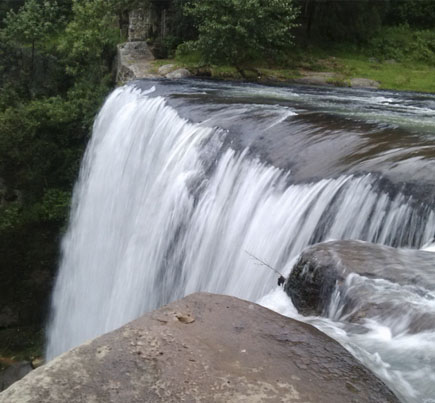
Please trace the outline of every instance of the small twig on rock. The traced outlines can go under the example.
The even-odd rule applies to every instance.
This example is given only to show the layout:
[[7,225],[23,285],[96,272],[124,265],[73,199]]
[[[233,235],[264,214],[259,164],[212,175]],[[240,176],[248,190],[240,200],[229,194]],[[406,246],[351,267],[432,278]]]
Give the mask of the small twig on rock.
[[285,276],[280,272],[273,267],[257,257],[245,250],[245,252],[259,264],[264,266],[268,268],[280,276],[278,280],[278,286],[280,286],[284,284],[285,282]]

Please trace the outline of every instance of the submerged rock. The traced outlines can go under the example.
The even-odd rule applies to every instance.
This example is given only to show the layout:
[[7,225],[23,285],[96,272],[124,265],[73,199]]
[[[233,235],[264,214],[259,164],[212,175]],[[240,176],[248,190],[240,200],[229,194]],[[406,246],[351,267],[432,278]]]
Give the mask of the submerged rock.
[[0,399],[1,403],[26,402],[178,402],[182,401],[219,402],[329,402],[398,402],[392,392],[335,341],[311,326],[280,315],[263,307],[231,297],[203,293],[192,295],[146,315],[114,331],[70,351],[37,369],[2,393]]

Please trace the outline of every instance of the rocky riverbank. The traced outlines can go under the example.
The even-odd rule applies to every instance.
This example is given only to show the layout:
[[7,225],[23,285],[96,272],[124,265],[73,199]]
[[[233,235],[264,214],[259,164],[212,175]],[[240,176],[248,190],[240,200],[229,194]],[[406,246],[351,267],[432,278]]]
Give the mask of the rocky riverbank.
[[211,66],[204,66],[200,67],[186,68],[174,61],[173,63],[162,64],[156,61],[145,40],[136,42],[128,42],[118,46],[117,67],[117,82],[122,83],[136,79],[150,78],[154,79],[159,78],[178,79],[185,78],[192,76],[237,79],[267,83],[292,83],[312,85],[321,85],[340,86],[358,88],[378,89],[380,85],[378,81],[365,78],[356,78],[348,79],[341,74],[332,72],[316,72],[299,70],[294,77],[286,79],[272,72],[260,71],[256,69],[246,71],[243,78],[239,73],[216,77]]

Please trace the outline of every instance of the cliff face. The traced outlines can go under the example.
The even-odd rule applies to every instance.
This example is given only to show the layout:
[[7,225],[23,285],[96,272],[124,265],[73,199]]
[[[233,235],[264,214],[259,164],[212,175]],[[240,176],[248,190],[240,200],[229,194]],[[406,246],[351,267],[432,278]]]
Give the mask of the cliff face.
[[117,81],[121,83],[134,79],[151,78],[155,77],[150,72],[151,67],[150,62],[155,59],[153,55],[145,41],[139,41],[135,42],[128,42],[118,45],[117,52]]
[[154,59],[153,54],[150,49],[147,42],[151,40],[161,39],[165,37],[167,29],[167,15],[171,0],[163,0],[159,1],[155,0],[150,2],[148,6],[141,8],[134,9],[129,11],[128,36],[128,42],[118,45],[117,54],[117,82],[122,83],[133,79],[150,78],[156,77],[150,71],[150,61]]
[[166,35],[168,20],[168,11],[171,4],[172,0],[155,0],[150,2],[148,6],[131,10],[129,14],[128,40],[131,42],[144,41],[151,38],[162,37]]
[[0,403],[25,402],[177,402],[181,401],[222,402],[346,402],[396,402],[397,400],[387,387],[356,360],[336,342],[311,326],[282,316],[260,306],[231,297],[203,293],[192,295],[148,314],[116,330],[68,352],[32,372],[0,394]]

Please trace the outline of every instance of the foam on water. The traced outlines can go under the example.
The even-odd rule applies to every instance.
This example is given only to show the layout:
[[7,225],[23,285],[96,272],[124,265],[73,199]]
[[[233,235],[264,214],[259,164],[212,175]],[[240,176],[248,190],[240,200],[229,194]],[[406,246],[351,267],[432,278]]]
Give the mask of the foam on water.
[[430,252],[435,252],[435,243],[431,242],[430,242],[426,244],[422,247],[422,250]]

